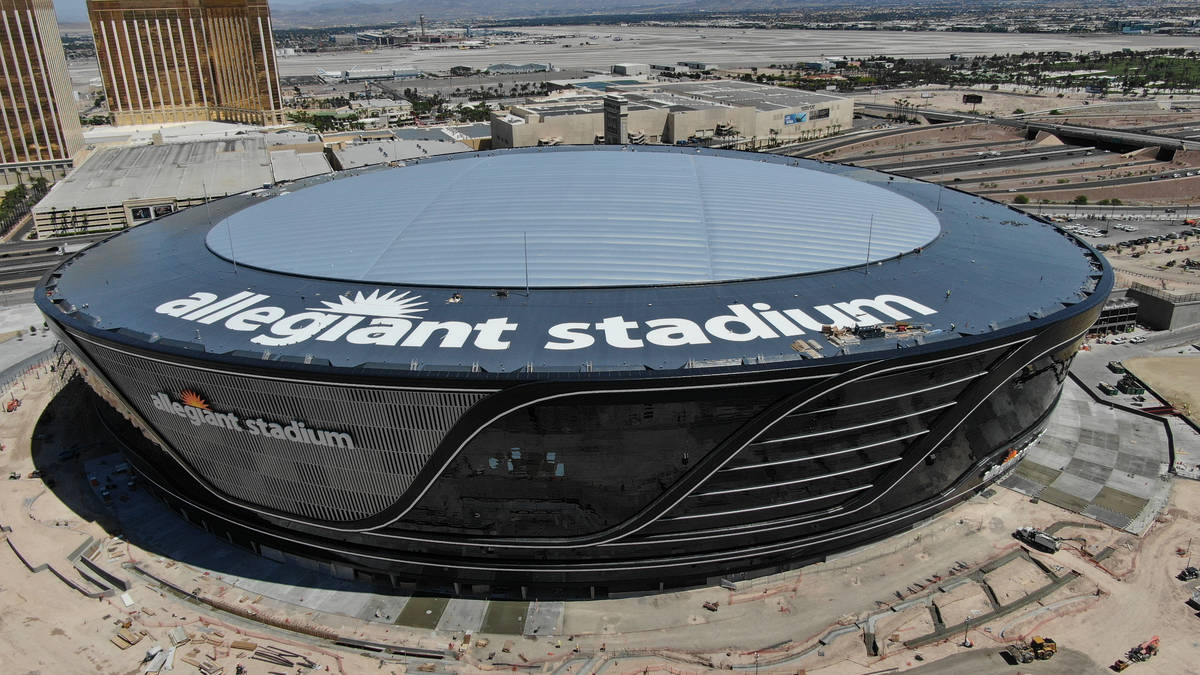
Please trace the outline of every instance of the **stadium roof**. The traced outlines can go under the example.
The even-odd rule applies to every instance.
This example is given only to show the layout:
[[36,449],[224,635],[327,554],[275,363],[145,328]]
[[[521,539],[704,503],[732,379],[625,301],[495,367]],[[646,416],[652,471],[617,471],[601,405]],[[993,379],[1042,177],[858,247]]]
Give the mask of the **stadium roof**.
[[[774,368],[839,359],[862,360],[934,350],[1023,334],[1078,315],[1108,297],[1112,269],[1085,244],[1049,224],[998,203],[941,186],[865,169],[780,156],[662,146],[534,148],[430,157],[406,167],[311,178],[277,189],[237,195],[127,230],[66,260],[35,295],[40,307],[70,328],[131,347],[253,368],[342,369],[409,377],[544,377],[547,372],[585,377],[671,376],[683,369]],[[825,322],[865,326],[912,319],[912,330],[847,342],[823,333]],[[909,219],[909,229],[893,225],[892,258],[865,265],[865,237],[883,244],[880,228]],[[612,283],[595,275],[606,270],[646,284],[556,286],[557,282]],[[686,279],[726,279],[777,273],[786,265],[796,266],[782,276],[723,282],[674,283]],[[222,233],[247,266],[216,255]],[[523,240],[528,238],[531,283],[548,285],[525,292]],[[330,278],[377,275],[422,280],[388,283]],[[824,255],[845,255],[854,267],[836,269]]]
[[583,150],[545,154],[486,154],[329,182],[248,208],[219,223],[206,238],[211,251],[244,265],[284,273],[362,282],[470,287],[520,287],[526,284],[536,287],[624,286],[703,283],[810,273],[890,258],[927,245],[941,231],[934,213],[910,199],[876,186],[812,169],[691,153],[594,152]]

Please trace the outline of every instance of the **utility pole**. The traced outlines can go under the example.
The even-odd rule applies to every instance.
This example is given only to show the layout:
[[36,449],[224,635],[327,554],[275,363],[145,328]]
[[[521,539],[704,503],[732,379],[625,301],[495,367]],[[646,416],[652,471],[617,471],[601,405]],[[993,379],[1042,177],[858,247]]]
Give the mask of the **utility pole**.
[[870,217],[867,243],[866,250],[866,256],[864,268],[864,276],[868,273],[871,261],[870,255],[871,253],[871,247],[873,232],[873,222],[874,214],[872,213]]
[[523,232],[523,246],[524,268],[525,283],[526,291],[525,295],[529,298],[530,292],[528,257],[527,236],[527,232]]

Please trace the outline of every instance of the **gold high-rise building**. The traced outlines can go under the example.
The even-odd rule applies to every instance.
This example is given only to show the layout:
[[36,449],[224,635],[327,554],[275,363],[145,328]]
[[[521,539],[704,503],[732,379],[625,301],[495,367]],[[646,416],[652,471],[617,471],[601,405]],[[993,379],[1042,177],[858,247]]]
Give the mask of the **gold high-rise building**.
[[88,0],[87,4],[101,74],[114,122],[119,125],[204,120],[219,120],[271,125],[283,121],[281,94],[279,87],[269,9],[266,0]]
[[77,106],[74,101],[56,17],[51,0],[0,0],[0,167],[0,184],[28,183],[31,178],[44,177],[52,180],[65,174],[72,167],[72,158],[83,144]]

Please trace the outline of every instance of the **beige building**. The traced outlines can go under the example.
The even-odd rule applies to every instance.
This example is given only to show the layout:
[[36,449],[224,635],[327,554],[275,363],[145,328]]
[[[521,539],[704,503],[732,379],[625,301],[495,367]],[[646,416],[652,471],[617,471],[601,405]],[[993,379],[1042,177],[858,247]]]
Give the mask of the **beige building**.
[[266,0],[87,0],[100,71],[111,111],[116,125],[213,120],[276,125],[284,120],[269,9]]
[[[115,231],[143,223],[204,202],[206,198],[217,198],[271,185],[276,181],[272,159],[263,136],[253,135],[220,140],[98,149],[66,178],[58,182],[32,210],[38,237]],[[283,157],[280,164],[290,174],[303,173],[298,158]]]
[[[729,80],[617,86],[608,88],[610,100],[619,101],[620,109],[610,107],[610,112],[621,115],[625,136],[617,134],[615,142],[670,144],[714,138],[760,142],[790,142],[826,136],[851,127],[853,116],[853,101],[838,96],[747,82]],[[604,94],[559,98],[515,107],[492,115],[493,148],[545,145],[604,143],[606,138]]]
[[83,144],[77,106],[74,101],[56,18],[51,0],[0,0],[0,167],[0,185],[10,185],[42,177],[52,181],[62,177],[72,166],[72,159]]

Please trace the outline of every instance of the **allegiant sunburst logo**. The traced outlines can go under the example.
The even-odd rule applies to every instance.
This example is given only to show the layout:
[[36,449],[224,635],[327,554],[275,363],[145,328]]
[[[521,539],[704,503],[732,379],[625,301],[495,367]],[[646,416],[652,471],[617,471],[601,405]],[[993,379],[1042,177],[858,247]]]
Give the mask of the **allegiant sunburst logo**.
[[210,406],[205,399],[195,392],[191,390],[182,390],[180,397],[181,403],[186,406],[205,410],[209,410]]
[[397,295],[395,290],[381,293],[378,289],[365,296],[360,290],[353,298],[343,295],[336,302],[322,301],[324,308],[309,308],[310,310],[335,312],[340,314],[409,319],[418,317],[418,313],[428,311],[419,307],[428,303],[419,300],[420,296],[410,296],[410,292],[404,292]]

